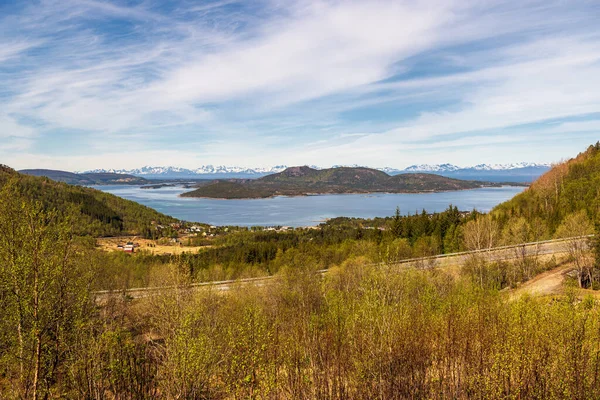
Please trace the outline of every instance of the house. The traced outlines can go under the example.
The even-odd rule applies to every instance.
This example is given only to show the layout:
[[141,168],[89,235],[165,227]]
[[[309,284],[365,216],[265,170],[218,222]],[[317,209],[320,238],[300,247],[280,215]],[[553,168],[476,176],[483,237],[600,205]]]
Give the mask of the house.
[[133,242],[127,242],[127,243],[124,247],[123,245],[123,250],[124,252],[133,253],[134,251],[134,247],[135,247]]

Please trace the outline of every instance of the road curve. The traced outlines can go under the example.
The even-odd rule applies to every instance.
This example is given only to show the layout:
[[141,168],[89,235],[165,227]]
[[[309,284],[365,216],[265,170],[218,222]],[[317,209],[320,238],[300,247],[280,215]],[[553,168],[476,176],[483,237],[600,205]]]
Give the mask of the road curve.
[[[586,240],[594,235],[581,236],[532,242],[515,245],[503,246],[477,250],[445,254],[427,257],[406,259],[389,265],[407,268],[414,268],[426,262],[433,267],[442,268],[450,264],[455,265],[464,263],[469,256],[480,255],[490,261],[510,260],[525,256],[535,256],[564,253],[568,252],[566,246],[569,242]],[[220,291],[229,291],[233,286],[248,285],[262,286],[272,280],[277,279],[277,275],[271,276],[196,283],[184,286],[166,286],[134,288],[122,290],[101,290],[92,292],[97,304],[104,304],[108,299],[117,297],[136,299],[152,296],[162,292],[180,289],[205,289],[209,288]],[[328,269],[315,271],[319,274],[326,274]],[[375,266],[382,265],[381,263],[369,264]]]

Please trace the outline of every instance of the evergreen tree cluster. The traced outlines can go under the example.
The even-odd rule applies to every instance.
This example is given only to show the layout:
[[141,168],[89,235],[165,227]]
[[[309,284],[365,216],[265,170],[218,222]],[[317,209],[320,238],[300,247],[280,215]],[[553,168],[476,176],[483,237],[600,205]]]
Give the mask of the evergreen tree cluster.
[[56,210],[71,217],[75,233],[79,235],[100,236],[112,236],[126,234],[137,234],[148,237],[156,236],[156,227],[152,225],[152,220],[157,224],[168,224],[177,220],[162,214],[152,209],[131,201],[125,200],[116,196],[93,189],[79,186],[72,186],[64,183],[56,182],[47,178],[31,176],[20,174],[6,166],[0,166],[0,188],[9,184],[13,185],[20,195],[31,201],[38,201],[47,210]]

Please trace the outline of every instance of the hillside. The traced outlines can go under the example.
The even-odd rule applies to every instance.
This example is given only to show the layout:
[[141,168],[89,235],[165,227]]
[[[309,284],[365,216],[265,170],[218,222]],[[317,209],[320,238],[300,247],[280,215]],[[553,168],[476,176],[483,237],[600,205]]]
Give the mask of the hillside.
[[94,189],[71,185],[44,177],[38,177],[19,173],[6,166],[0,166],[0,190],[9,182],[13,183],[19,192],[29,199],[40,201],[47,207],[71,215],[74,221],[74,229],[76,233],[81,235],[104,236],[127,234],[137,234],[145,236],[152,236],[157,231],[152,225],[152,220],[163,225],[177,220],[134,202]]
[[500,184],[474,181],[464,181],[431,174],[404,174],[391,176],[379,170],[360,167],[342,167],[318,170],[305,166],[288,168],[281,172],[253,180],[245,179],[218,180],[201,186],[192,192],[184,193],[183,197],[200,197],[234,199],[245,198],[263,198],[281,195],[293,196],[298,195],[321,194],[359,193],[385,192],[396,193],[410,193],[433,192],[472,189],[484,186],[496,186]]
[[113,173],[101,172],[103,173],[75,173],[57,170],[39,169],[27,169],[19,171],[20,173],[33,176],[46,177],[56,181],[74,185],[97,185],[120,184],[145,184],[150,182],[147,179],[127,174]]
[[600,213],[600,141],[574,158],[555,166],[531,185],[527,190],[510,200],[498,206],[491,212],[502,220],[517,217],[523,217],[530,222],[535,219],[543,221],[551,234],[555,231],[567,215],[581,211],[585,212],[591,221],[597,221]]

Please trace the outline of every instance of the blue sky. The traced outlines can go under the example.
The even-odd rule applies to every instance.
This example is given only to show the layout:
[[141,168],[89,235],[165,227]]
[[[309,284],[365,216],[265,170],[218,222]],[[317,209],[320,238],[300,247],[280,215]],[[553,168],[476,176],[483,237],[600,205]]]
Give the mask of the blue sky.
[[171,165],[192,168],[206,163],[244,166],[361,164],[376,167],[404,167],[417,163],[451,163],[464,166],[482,163],[553,162],[574,156],[600,137],[600,1],[451,1],[338,1],[295,0],[135,1],[57,0],[34,2],[0,0],[0,162],[18,168],[51,168],[69,170],[100,168],[132,168],[144,165]]

